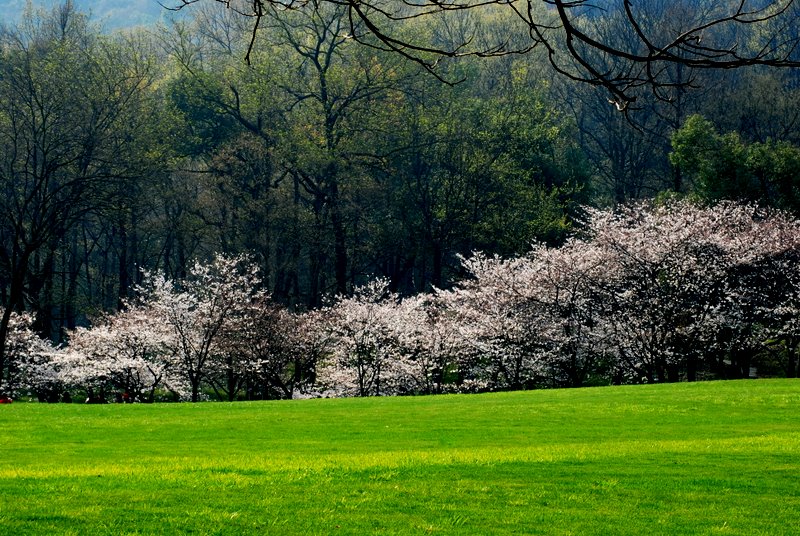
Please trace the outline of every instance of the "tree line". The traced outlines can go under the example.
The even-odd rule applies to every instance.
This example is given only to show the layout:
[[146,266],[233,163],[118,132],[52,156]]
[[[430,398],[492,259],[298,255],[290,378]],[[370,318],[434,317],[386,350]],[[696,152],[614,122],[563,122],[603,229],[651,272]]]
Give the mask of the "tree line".
[[[708,203],[728,197],[797,212],[797,73],[763,66],[748,70],[712,70],[671,63],[674,95],[639,93],[622,114],[608,102],[608,94],[565,77],[555,79],[546,48],[488,58],[438,56],[435,76],[420,62],[371,43],[364,21],[351,20],[347,3],[309,2],[290,10],[268,9],[259,20],[257,47],[253,47],[253,22],[212,2],[200,3],[170,25],[152,31],[136,30],[106,34],[68,2],[50,11],[30,10],[18,24],[0,28],[1,243],[0,256],[0,370],[3,384],[12,381],[16,365],[11,339],[20,318],[29,318],[30,330],[57,344],[129,306],[149,274],[160,274],[168,281],[188,281],[197,263],[246,253],[259,270],[258,290],[291,313],[321,309],[332,295],[348,297],[377,277],[386,282],[386,292],[405,297],[451,287],[472,273],[462,259],[477,251],[507,259],[526,254],[532,242],[558,247],[584,231],[589,206],[610,206],[670,192]],[[505,9],[399,23],[393,35],[428,39],[439,50],[455,49],[463,42],[489,44],[495,34],[521,41]],[[591,17],[595,31],[613,34],[617,17]]]
[[18,392],[31,392],[41,400],[69,400],[79,395],[98,403],[115,397],[126,401],[293,398],[304,397],[405,395],[696,380],[706,378],[748,378],[760,372],[795,377],[800,373],[798,315],[800,308],[800,221],[786,213],[728,201],[702,208],[688,201],[634,204],[620,211],[590,210],[582,235],[553,248],[540,243],[524,255],[508,258],[478,254],[461,260],[468,276],[451,289],[403,297],[391,291],[388,279],[376,279],[314,311],[293,312],[272,300],[262,286],[257,265],[247,257],[216,256],[211,262],[194,264],[184,280],[174,281],[148,271],[136,298],[123,309],[69,334],[69,345],[57,348],[32,333],[30,315],[14,315],[10,385]]

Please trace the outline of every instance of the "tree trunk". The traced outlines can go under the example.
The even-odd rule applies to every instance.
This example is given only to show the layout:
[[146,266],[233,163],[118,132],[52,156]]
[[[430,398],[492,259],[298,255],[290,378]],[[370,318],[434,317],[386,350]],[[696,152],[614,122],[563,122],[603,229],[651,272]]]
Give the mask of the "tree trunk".
[[124,307],[124,303],[128,296],[128,290],[130,286],[128,267],[128,234],[125,225],[121,224],[119,227],[119,245],[118,268],[118,281],[117,308],[121,311]]
[[336,286],[337,294],[346,295],[348,290],[347,285],[347,276],[348,258],[346,246],[346,233],[340,212],[338,206],[333,209],[332,219],[334,235],[334,257]]
[[433,262],[431,282],[433,286],[440,288],[442,287],[443,267],[443,253],[441,245],[439,241],[435,241],[433,245]]
[[797,350],[800,345],[800,339],[793,339],[793,338],[788,341],[787,348],[787,353],[786,374],[787,378],[798,378],[799,367]]
[[7,348],[7,342],[9,333],[10,319],[12,314],[17,308],[21,308],[23,304],[23,291],[25,275],[27,271],[27,266],[30,256],[30,251],[20,253],[16,263],[12,263],[12,271],[8,294],[8,301],[0,319],[0,389],[4,385],[8,359]]
[[226,366],[227,364],[226,373],[227,395],[229,401],[235,401],[239,388],[238,389],[239,381],[233,369],[233,356],[226,356]]

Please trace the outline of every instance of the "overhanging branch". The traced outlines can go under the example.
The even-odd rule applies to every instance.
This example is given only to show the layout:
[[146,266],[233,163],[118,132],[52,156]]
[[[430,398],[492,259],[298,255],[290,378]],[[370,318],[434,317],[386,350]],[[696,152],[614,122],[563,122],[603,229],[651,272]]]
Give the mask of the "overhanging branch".
[[[557,72],[572,79],[605,88],[618,108],[625,109],[644,91],[652,91],[659,99],[668,99],[671,91],[691,88],[691,77],[685,81],[670,78],[671,66],[684,66],[691,70],[725,70],[758,65],[779,68],[800,68],[798,50],[800,32],[792,32],[800,19],[800,11],[794,0],[715,2],[704,0],[642,0],[609,0],[597,3],[586,0],[176,0],[180,2],[169,9],[178,10],[199,2],[216,2],[237,13],[254,19],[252,34],[245,60],[249,61],[267,6],[276,12],[318,7],[326,3],[345,7],[353,39],[370,46],[400,54],[436,75],[438,59],[466,56],[493,56],[525,53],[538,46],[544,47],[548,59]],[[478,43],[468,36],[448,47],[438,46],[412,33],[410,38],[404,26],[413,21],[447,16],[466,11],[478,12],[498,8],[507,10],[528,34],[528,42],[512,44],[508,36],[500,36],[495,43]]]

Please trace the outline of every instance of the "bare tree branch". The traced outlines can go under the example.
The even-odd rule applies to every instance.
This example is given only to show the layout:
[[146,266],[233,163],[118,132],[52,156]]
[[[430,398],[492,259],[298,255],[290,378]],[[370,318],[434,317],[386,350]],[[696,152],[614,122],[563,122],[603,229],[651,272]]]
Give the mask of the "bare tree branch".
[[[732,69],[757,65],[781,68],[800,68],[799,37],[793,30],[800,19],[800,10],[794,0],[742,0],[721,3],[704,0],[681,0],[674,2],[663,0],[611,0],[596,3],[589,0],[205,0],[223,4],[232,11],[254,19],[251,41],[245,60],[249,60],[266,7],[276,11],[298,10],[310,4],[330,3],[345,7],[353,39],[370,46],[398,53],[436,75],[438,59],[465,56],[491,56],[526,53],[536,47],[543,47],[552,66],[557,72],[574,80],[605,88],[610,93],[610,102],[625,110],[644,91],[652,91],[658,99],[669,100],[671,92],[692,87],[690,82],[676,82],[667,76],[670,65],[680,65],[699,70]],[[431,43],[416,34],[409,35],[402,23],[427,18],[446,17],[456,12],[489,10],[507,9],[528,35],[528,43],[512,45],[508,36],[498,36],[495,43],[477,42],[470,37],[446,47]],[[180,3],[169,8],[178,10],[204,0],[175,0]],[[620,35],[603,30],[611,20],[623,31]],[[682,20],[673,20],[670,15],[682,10]]]

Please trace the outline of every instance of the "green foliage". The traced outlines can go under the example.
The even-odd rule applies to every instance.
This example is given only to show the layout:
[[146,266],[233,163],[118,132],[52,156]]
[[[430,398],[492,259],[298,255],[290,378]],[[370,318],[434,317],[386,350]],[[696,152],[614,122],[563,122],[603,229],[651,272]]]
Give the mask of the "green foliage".
[[800,210],[800,148],[783,141],[772,141],[747,143],[736,133],[719,134],[711,122],[696,114],[688,118],[683,127],[674,133],[672,140],[671,162],[678,172],[691,176],[694,180],[694,190],[705,200],[729,199],[755,201],[795,211]]
[[[580,205],[590,200],[588,168],[575,140],[573,123],[551,105],[546,97],[547,83],[541,79],[527,58],[504,58],[485,62],[460,62],[447,71],[450,78],[466,76],[468,81],[453,87],[435,84],[425,77],[406,80],[406,89],[393,95],[390,106],[381,110],[379,152],[388,155],[384,160],[385,178],[380,187],[391,189],[388,210],[391,217],[383,221],[385,239],[376,244],[389,266],[404,266],[414,260],[413,274],[386,273],[393,280],[413,277],[419,289],[447,285],[461,268],[456,256],[477,250],[511,256],[526,251],[534,240],[559,244],[571,232],[573,219]],[[402,251],[392,251],[393,244],[403,243]]]
[[487,215],[487,221],[480,222],[479,247],[503,254],[517,254],[527,249],[534,240],[556,245],[563,241],[572,229],[572,220],[581,204],[589,201],[589,174],[583,156],[574,141],[574,129],[568,120],[548,105],[543,96],[544,82],[536,80],[525,65],[513,65],[506,87],[501,88],[483,105],[484,111],[478,117],[479,129],[477,147],[486,152],[486,160],[497,184],[498,200],[496,210]]
[[[90,254],[108,245],[108,235],[128,237],[127,229],[150,182],[163,174],[168,158],[167,141],[151,135],[158,132],[157,105],[152,88],[160,74],[147,40],[137,34],[102,36],[85,15],[75,11],[70,2],[48,12],[27,12],[18,26],[0,29],[0,203],[0,288],[4,307],[21,310],[29,308],[38,314],[36,330],[58,341],[62,328],[73,327],[88,309],[114,306],[127,291],[133,266],[122,252],[114,279],[98,285],[97,271],[115,271],[116,267],[91,265]],[[0,372],[4,367],[2,352],[8,319],[0,320]],[[85,285],[77,283],[80,271],[86,274]]]
[[[299,3],[294,10],[269,10],[261,21],[249,66],[243,60],[252,38],[252,22],[220,2],[202,1],[150,36],[141,31],[106,35],[70,2],[51,12],[31,9],[20,22],[2,29],[4,81],[23,72],[27,53],[36,101],[52,107],[47,116],[60,121],[36,132],[71,142],[57,155],[83,144],[88,150],[53,169],[75,176],[85,161],[95,160],[87,170],[115,179],[97,182],[60,207],[81,207],[69,225],[41,225],[58,233],[37,256],[25,289],[26,303],[56,335],[92,313],[116,308],[143,267],[182,277],[189,259],[217,252],[251,252],[261,265],[266,285],[282,303],[318,307],[326,295],[348,292],[374,275],[389,277],[393,290],[410,293],[451,285],[461,270],[458,256],[477,250],[509,256],[524,252],[533,241],[556,245],[569,237],[581,206],[656,196],[665,186],[708,200],[723,198],[749,199],[799,210],[799,149],[783,140],[796,140],[796,75],[763,69],[741,77],[701,77],[689,72],[673,73],[680,79],[732,89],[725,96],[678,91],[669,103],[648,101],[645,94],[627,117],[617,112],[604,94],[554,78],[544,49],[496,58],[438,58],[438,73],[455,86],[445,84],[399,54],[355,43],[343,5],[327,2]],[[490,46],[501,35],[511,48],[530,40],[514,14],[500,5],[449,19],[434,17],[391,22],[390,33],[399,39],[422,38],[445,48],[469,41]],[[674,175],[670,177],[666,155],[669,133],[693,111],[702,111],[734,134],[719,134],[710,122],[692,116],[673,138]],[[24,105],[13,110],[6,105],[0,115],[0,131],[24,124]],[[0,262],[0,287],[9,288],[8,253]],[[102,208],[85,202],[103,193]],[[18,38],[35,44],[24,50],[13,43]],[[0,150],[0,156],[13,161],[17,152]],[[536,5],[532,14],[545,15],[547,7]],[[1,238],[10,244],[13,224]]]
[[170,106],[174,122],[172,136],[177,153],[189,157],[209,155],[235,135],[237,128],[235,121],[225,113],[224,105],[226,101],[224,81],[209,74],[203,73],[196,74],[180,73],[177,78],[171,81],[166,91],[167,101]]
[[800,521],[798,405],[800,386],[796,381],[778,380],[621,387],[466,396],[298,401],[275,403],[83,406],[16,403],[0,408],[0,527],[15,534],[371,534],[568,534],[791,534]]

